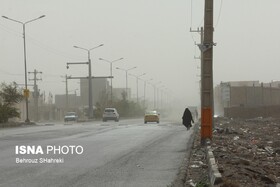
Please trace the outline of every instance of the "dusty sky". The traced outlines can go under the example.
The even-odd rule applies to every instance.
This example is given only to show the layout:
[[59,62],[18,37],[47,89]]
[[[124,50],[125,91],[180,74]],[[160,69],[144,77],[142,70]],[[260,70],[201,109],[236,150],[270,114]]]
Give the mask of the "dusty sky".
[[[1,0],[0,7],[1,16],[6,16],[24,22],[46,14],[45,18],[26,24],[27,66],[28,71],[38,70],[43,72],[41,77],[43,81],[38,82],[40,90],[57,94],[65,94],[65,84],[62,76],[68,75],[77,76],[87,76],[89,68],[85,65],[71,66],[69,70],[66,69],[66,62],[87,61],[87,52],[73,47],[75,45],[85,48],[91,48],[103,44],[105,46],[95,49],[91,53],[93,76],[100,76],[109,75],[109,63],[97,60],[101,58],[113,60],[123,57],[124,60],[114,63],[113,78],[113,87],[125,87],[125,73],[114,68],[118,67],[126,69],[136,66],[138,67],[129,73],[137,75],[147,73],[142,78],[147,80],[152,79],[152,83],[162,82],[158,85],[167,90],[175,98],[185,105],[199,105],[199,89],[200,61],[195,59],[194,56],[200,56],[198,48],[193,44],[200,42],[200,35],[196,33],[190,33],[189,28],[196,29],[203,26],[204,0],[100,0]],[[222,81],[257,80],[268,82],[272,80],[279,80],[280,25],[278,20],[280,16],[280,0],[237,0],[231,1],[215,0],[214,23],[215,28],[214,41],[218,44],[214,49],[214,85],[218,84]],[[24,73],[22,25],[0,17],[0,82],[10,82],[15,81],[20,84],[24,84]],[[135,96],[136,88],[136,78],[129,76],[129,84]],[[69,91],[79,88],[78,80],[69,80]],[[143,96],[143,82],[139,81],[139,97]],[[148,96],[152,94],[152,89],[150,85],[147,91]]]

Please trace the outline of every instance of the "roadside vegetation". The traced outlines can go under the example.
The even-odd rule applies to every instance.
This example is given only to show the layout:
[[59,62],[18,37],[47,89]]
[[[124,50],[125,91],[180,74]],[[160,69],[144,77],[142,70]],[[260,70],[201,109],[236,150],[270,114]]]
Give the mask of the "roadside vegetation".
[[0,88],[0,123],[7,123],[10,118],[20,117],[20,113],[18,109],[15,106],[23,100],[23,96],[21,90],[20,90],[15,82],[9,84],[3,83],[1,83]]

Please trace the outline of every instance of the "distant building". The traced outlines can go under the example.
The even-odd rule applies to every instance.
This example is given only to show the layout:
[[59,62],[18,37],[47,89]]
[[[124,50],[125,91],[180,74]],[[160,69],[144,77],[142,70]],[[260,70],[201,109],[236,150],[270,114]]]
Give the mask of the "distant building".
[[81,105],[82,107],[81,102],[81,97],[76,95],[77,94],[68,94],[68,103],[66,98],[67,98],[65,94],[61,95],[55,95],[55,104],[57,108],[67,108],[67,107],[71,109],[72,108],[79,108]]
[[[280,82],[276,81],[269,83],[261,83],[258,81],[241,81],[239,82],[222,82],[215,88],[214,95],[214,99],[215,113],[221,115],[226,115],[232,112],[229,112],[234,110],[237,115],[238,111],[244,111],[244,109],[254,111],[256,115],[264,116],[264,111],[260,110],[266,110],[268,116],[272,112],[268,112],[270,106],[271,107],[280,106]],[[245,116],[245,113],[240,112],[239,116]],[[251,116],[253,115],[253,112],[246,112]],[[259,109],[258,113],[255,109]],[[227,114],[225,114],[225,111],[228,111]]]
[[[97,102],[98,103],[103,103],[103,100],[107,100],[108,98],[108,94],[110,89],[108,80],[106,79],[108,78],[93,78],[92,81],[92,92],[93,106],[95,106]],[[89,104],[89,100],[88,102],[89,96],[88,79],[80,79],[80,86],[81,100],[81,104],[84,106],[88,106]]]

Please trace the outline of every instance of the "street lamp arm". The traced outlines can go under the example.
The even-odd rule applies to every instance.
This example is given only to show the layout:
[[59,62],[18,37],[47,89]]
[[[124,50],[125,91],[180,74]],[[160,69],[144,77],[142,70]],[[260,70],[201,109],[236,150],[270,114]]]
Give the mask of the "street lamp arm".
[[110,63],[112,62],[102,58],[99,58],[99,60],[104,61]]
[[100,45],[92,48],[87,51],[90,51],[94,49],[99,47],[104,46],[104,44],[100,44]]
[[123,70],[125,71],[126,70],[118,67],[116,67],[116,69]]
[[39,17],[25,22],[23,22],[10,18],[6,16],[2,16],[3,18],[16,22],[21,24],[24,25],[26,24],[34,21],[42,18],[46,16],[44,15],[43,15]]
[[123,60],[125,58],[121,58],[111,61],[101,58],[98,59],[109,63],[113,63],[117,61]]
[[128,72],[127,71],[137,68],[136,66],[128,69],[125,69],[117,67],[115,68],[121,70]]
[[26,24],[22,22],[8,17],[6,16],[2,16],[3,18],[16,22],[22,24]]
[[146,73],[144,73],[142,74],[137,76],[138,79],[140,77],[146,75]]
[[111,63],[122,60],[125,58],[120,58],[118,59],[117,59],[111,62]]
[[75,46],[72,47],[80,49],[87,51],[88,53],[92,50],[99,47],[103,46],[105,44],[101,44],[97,46],[92,48],[88,49],[81,47],[75,45]]
[[127,71],[137,68],[136,66],[134,67],[133,67],[129,69],[125,70]]
[[89,50],[81,47],[75,46],[72,47],[80,49],[87,51],[89,51]]
[[28,21],[23,24],[25,24],[29,23],[42,18],[46,16],[44,15],[43,15],[39,17]]

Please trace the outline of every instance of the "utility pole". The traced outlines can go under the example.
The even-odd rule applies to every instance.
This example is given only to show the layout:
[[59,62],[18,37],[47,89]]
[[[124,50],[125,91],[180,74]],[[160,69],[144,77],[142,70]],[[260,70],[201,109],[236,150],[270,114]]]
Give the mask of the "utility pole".
[[65,106],[66,112],[68,112],[69,105],[68,90],[68,79],[72,76],[67,76],[67,74],[64,76],[61,77],[66,79],[64,80],[66,81],[62,81],[65,82],[66,86],[65,88],[66,88],[65,92],[66,91],[65,93],[66,95]]
[[[190,32],[196,32],[200,34],[201,38],[200,44],[195,44],[199,46],[202,45],[203,45],[203,40],[204,30],[202,26],[200,29],[198,27],[197,30],[192,30],[190,27]],[[194,56],[194,59],[200,59],[201,61],[201,65],[202,63],[203,57],[203,53],[201,50],[201,56],[199,57]]]
[[205,145],[207,139],[213,140],[212,139],[213,116],[214,111],[213,108],[214,101],[213,103],[213,46],[215,45],[213,42],[213,34],[214,30],[213,25],[213,0],[205,0],[204,19],[204,32],[203,43],[198,46],[203,54],[202,56],[201,73],[201,145]]
[[[200,44],[196,44],[195,42],[195,45],[202,46],[203,44],[203,39],[204,41],[203,35],[204,37],[204,30],[202,26],[200,29],[198,27],[197,30],[192,30],[190,27],[190,32],[195,32],[200,33]],[[199,69],[201,69],[201,73],[199,77],[200,77],[199,85],[201,102],[202,104],[202,89],[201,82],[202,72],[202,68]],[[200,59],[200,67],[204,66],[203,65],[203,52],[201,49],[201,52],[200,57],[198,57],[194,56],[194,59]]]
[[34,91],[33,95],[34,101],[34,120],[37,121],[38,121],[39,117],[38,115],[39,115],[38,111],[39,107],[38,106],[39,92],[37,82],[39,80],[43,80],[40,78],[41,79],[37,78],[37,74],[42,74],[42,72],[38,72],[35,68],[34,72],[27,72],[30,74],[34,74],[34,78],[32,79],[29,79],[29,81],[33,81],[32,80],[34,81]]

